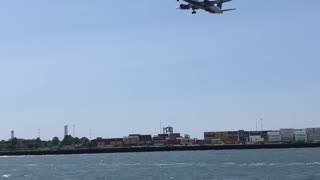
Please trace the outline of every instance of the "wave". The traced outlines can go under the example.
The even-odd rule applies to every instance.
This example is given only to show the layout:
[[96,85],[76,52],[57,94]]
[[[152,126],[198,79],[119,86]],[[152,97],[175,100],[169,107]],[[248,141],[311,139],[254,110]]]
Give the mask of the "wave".
[[1,177],[6,178],[8,178],[12,176],[11,174],[3,174],[5,175],[1,175]]
[[227,163],[223,163],[223,165],[228,166],[238,166],[245,167],[245,166],[249,167],[253,167],[268,166],[275,166],[279,167],[292,166],[315,166],[320,165],[320,162],[301,162],[285,163],[266,163],[260,162],[248,163],[244,163],[238,164],[231,162],[225,162]]
[[191,166],[194,164],[190,163],[155,163],[152,165],[159,166],[181,166],[179,167]]

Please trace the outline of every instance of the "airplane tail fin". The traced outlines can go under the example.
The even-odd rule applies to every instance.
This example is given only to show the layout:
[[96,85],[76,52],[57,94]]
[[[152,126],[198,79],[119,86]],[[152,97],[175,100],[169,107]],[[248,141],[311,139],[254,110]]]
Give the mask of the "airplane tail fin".
[[223,12],[237,10],[234,8],[230,9],[226,9],[222,10]]

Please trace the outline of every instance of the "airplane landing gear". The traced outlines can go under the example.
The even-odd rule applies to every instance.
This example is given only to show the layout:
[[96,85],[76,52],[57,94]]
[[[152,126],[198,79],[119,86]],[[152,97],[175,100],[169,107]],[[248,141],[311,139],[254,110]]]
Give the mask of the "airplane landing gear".
[[192,8],[192,14],[196,14],[196,12],[194,8]]

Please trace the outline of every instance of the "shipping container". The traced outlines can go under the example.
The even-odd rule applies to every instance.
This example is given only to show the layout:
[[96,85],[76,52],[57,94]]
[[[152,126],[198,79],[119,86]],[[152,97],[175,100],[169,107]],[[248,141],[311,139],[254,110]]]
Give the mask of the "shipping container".
[[307,140],[307,136],[305,135],[300,134],[296,134],[295,137],[295,141],[301,141],[305,142]]
[[281,136],[281,141],[286,142],[290,142],[294,141],[294,136],[291,137]]
[[227,133],[227,137],[238,137],[239,136],[239,132],[237,131],[227,131],[226,135]]
[[320,134],[320,128],[306,128],[306,133],[309,134]]
[[166,140],[166,137],[160,136],[155,136],[157,137],[153,137],[153,141],[160,140]]
[[129,137],[124,137],[123,140],[124,145],[127,146],[138,146],[139,144],[139,137],[137,136],[127,136]]
[[227,132],[205,132],[204,135],[205,138],[214,138],[225,139],[227,136]]
[[244,142],[250,141],[249,140],[249,132],[247,131],[240,130],[239,133],[239,142],[240,140],[242,144],[246,144]]
[[320,134],[309,134],[307,135],[308,141],[312,142],[316,142],[320,141]]
[[285,129],[280,129],[280,133],[282,141],[287,142],[295,141],[294,140],[294,129],[292,128],[287,128]]
[[169,137],[171,139],[176,139],[181,137],[181,134],[179,133],[172,133],[174,134],[170,134]]
[[280,132],[278,131],[269,131],[271,132],[267,132],[268,136],[280,136]]
[[206,140],[205,138],[205,143],[208,144],[224,144],[224,140],[223,139],[211,138],[207,138]]
[[280,135],[278,136],[269,136],[268,139],[269,142],[281,142],[281,140],[282,140]]
[[139,135],[138,138],[139,136],[139,141],[152,141],[152,136],[150,135]]
[[169,135],[167,134],[158,134],[158,137],[169,137]]
[[306,131],[302,130],[300,131],[294,131],[294,135],[306,135]]
[[280,133],[283,134],[293,134],[294,130],[293,128],[282,128],[284,129],[280,129]]
[[98,147],[119,147],[123,146],[123,139],[121,138],[104,139],[99,138],[101,139],[97,139],[95,140]]
[[229,137],[224,140],[225,144],[239,144],[239,138],[237,137]]
[[250,136],[249,138],[251,143],[260,143],[264,142],[264,138],[262,138],[262,137],[258,135],[253,135],[255,136]]
[[177,139],[169,139],[166,141],[166,145],[170,145],[168,146],[175,145],[180,145],[181,144],[181,140]]

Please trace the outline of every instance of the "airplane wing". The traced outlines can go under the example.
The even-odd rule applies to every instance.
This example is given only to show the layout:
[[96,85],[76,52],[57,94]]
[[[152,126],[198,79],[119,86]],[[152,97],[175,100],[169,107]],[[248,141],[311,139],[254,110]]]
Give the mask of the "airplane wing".
[[237,9],[234,8],[232,9],[226,9],[222,10],[223,12],[228,11],[232,11]]

